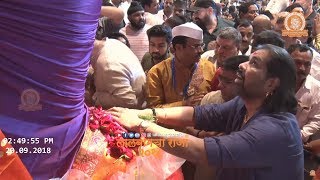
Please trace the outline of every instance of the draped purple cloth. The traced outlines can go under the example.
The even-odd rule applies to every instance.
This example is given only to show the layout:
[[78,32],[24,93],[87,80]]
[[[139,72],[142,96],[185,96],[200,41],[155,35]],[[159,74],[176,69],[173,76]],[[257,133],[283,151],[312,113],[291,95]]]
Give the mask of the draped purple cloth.
[[[17,141],[17,137],[32,138],[39,138],[39,144],[31,144],[31,138],[28,144],[20,144],[16,143],[12,145],[17,151],[21,151],[19,155],[28,170],[35,179],[45,179],[62,176],[70,167],[81,142],[88,119],[88,111],[84,103],[85,79],[89,63],[90,54],[92,50],[98,18],[100,14],[101,0],[96,1],[90,0],[1,0],[0,5],[0,127],[6,136],[12,138]],[[33,147],[50,147],[52,152],[35,154]],[[42,107],[33,111],[18,106],[24,104],[35,106],[39,105]],[[24,93],[26,89],[31,89],[39,95],[40,101],[36,103],[34,93]],[[44,144],[44,138],[50,138],[54,140],[53,144]],[[29,148],[28,152],[24,152],[19,148]]]

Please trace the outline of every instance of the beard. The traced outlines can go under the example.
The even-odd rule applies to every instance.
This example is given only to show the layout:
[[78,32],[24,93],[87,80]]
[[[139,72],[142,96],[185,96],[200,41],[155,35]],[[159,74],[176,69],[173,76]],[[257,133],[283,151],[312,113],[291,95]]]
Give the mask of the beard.
[[194,23],[198,25],[203,31],[207,30],[206,27],[205,23],[200,19],[198,18],[197,17],[194,21]]
[[165,59],[167,56],[168,52],[166,52],[166,53],[162,55],[159,53],[151,53],[152,58],[156,60],[165,60]]
[[195,62],[199,62],[201,58],[202,53],[199,53],[194,57],[198,60]]
[[194,19],[194,23],[198,25],[203,31],[205,31],[208,29],[206,27],[207,23],[205,22],[210,22],[210,17],[211,16],[207,15],[202,19],[196,18]]
[[173,12],[173,6],[166,6],[168,7],[164,7],[164,12],[166,12],[172,14]]
[[135,29],[139,30],[143,28],[145,26],[146,22],[145,20],[141,20],[137,23],[133,21],[130,21],[131,26]]

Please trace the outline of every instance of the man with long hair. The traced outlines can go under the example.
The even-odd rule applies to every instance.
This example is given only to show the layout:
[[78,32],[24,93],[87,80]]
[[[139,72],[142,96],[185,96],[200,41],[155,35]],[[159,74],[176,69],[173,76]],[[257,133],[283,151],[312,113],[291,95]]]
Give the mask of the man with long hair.
[[[271,45],[262,45],[250,57],[248,62],[240,64],[238,73],[235,81],[239,89],[239,96],[230,101],[220,105],[209,105],[193,107],[182,107],[139,110],[125,110],[121,108],[114,108],[109,110],[118,122],[131,130],[155,134],[153,138],[163,138],[167,143],[162,149],[174,155],[198,164],[207,164],[217,167],[216,179],[230,179],[234,180],[253,179],[267,180],[272,179],[282,179],[299,180],[303,179],[303,151],[300,132],[295,115],[297,104],[295,97],[296,73],[294,62],[288,53],[282,48]],[[139,118],[137,114],[154,114],[157,123],[178,127],[193,126],[199,129],[224,132],[225,136],[213,137],[208,137],[201,139],[171,130]],[[175,137],[186,137],[183,139],[172,139]],[[178,143],[173,146],[173,141]]]

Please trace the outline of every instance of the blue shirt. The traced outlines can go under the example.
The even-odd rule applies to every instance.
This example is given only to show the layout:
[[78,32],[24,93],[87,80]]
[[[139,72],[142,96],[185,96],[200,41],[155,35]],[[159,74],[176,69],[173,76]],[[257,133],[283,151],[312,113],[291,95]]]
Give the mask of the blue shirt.
[[302,180],[304,163],[303,156],[303,149],[300,132],[295,116],[289,112],[277,113],[267,113],[263,109],[258,112],[241,128],[246,111],[243,100],[238,97],[234,99],[221,105],[208,105],[195,107],[196,128],[208,131],[216,131],[225,132],[227,135],[216,137],[209,137],[204,139],[205,147],[207,154],[209,165],[217,166],[217,179],[226,180],[251,180],[255,179],[260,180]]

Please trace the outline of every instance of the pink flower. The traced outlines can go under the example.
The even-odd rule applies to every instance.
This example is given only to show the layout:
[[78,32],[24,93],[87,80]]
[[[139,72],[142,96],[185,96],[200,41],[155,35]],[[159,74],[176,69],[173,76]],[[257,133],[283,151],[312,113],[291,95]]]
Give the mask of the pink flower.
[[89,127],[92,131],[96,131],[94,130],[99,129],[99,125],[97,125],[89,123]]
[[108,144],[107,149],[108,154],[115,158],[120,158],[124,157],[127,161],[129,161],[134,157],[133,150],[133,149],[125,147],[118,147],[116,142],[122,139],[123,139],[122,134],[123,133],[128,131],[119,124],[112,118],[111,114],[109,114],[100,107],[94,108],[95,107],[90,107],[89,117],[90,121],[89,122],[89,126],[92,131],[99,129],[101,133],[105,136],[105,140]]
[[113,120],[111,116],[110,115],[106,115],[105,117],[103,114],[100,122],[100,124],[107,124],[112,123]]

